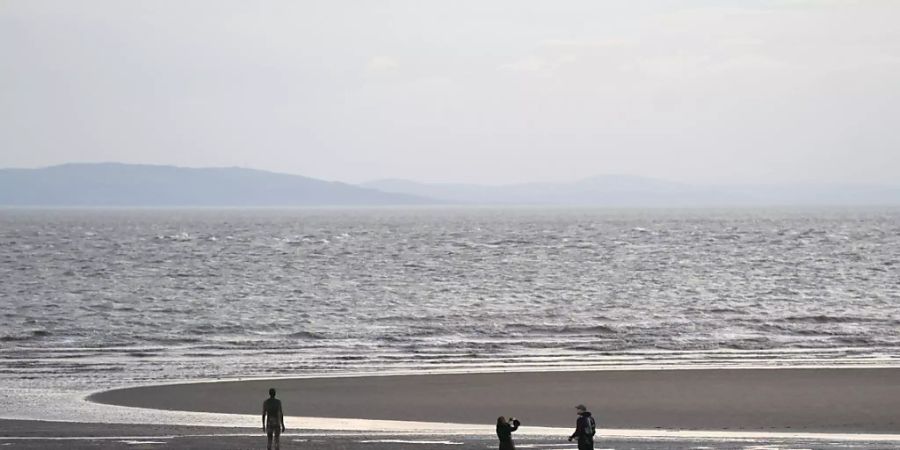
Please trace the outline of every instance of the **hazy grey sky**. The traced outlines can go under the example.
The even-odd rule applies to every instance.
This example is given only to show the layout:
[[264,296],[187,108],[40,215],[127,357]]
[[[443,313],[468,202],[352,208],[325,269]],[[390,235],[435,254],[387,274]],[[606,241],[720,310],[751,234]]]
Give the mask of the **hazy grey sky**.
[[86,1],[0,0],[0,167],[35,167],[67,162],[115,161],[200,166],[244,166],[352,182],[383,178],[494,183],[565,180],[612,172],[697,182],[862,181],[900,184],[900,1],[725,1],[459,1]]

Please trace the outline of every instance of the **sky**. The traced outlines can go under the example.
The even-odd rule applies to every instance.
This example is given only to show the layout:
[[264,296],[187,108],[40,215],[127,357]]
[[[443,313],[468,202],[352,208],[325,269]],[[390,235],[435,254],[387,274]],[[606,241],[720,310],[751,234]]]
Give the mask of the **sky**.
[[38,167],[71,162],[121,162],[190,166],[241,166],[353,183],[388,178],[435,182],[499,184],[539,181],[569,181],[600,174],[629,174],[696,183],[768,183],[801,182],[900,183],[900,0],[648,1],[413,0],[399,1],[0,0],[0,167]]

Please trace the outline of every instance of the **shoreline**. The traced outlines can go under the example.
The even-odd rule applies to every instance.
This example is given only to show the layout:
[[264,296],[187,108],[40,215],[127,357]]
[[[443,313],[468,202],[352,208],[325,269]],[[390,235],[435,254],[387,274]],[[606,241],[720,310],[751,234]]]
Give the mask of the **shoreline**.
[[583,403],[594,409],[599,429],[644,430],[695,432],[870,434],[900,434],[900,418],[894,417],[900,406],[900,367],[869,368],[843,367],[807,369],[788,368],[730,369],[559,371],[344,376],[210,381],[125,388],[95,393],[87,398],[95,403],[166,410],[255,415],[269,385],[276,388],[285,404],[285,415],[339,421],[343,418],[382,421],[405,421],[458,424],[492,424],[498,415],[517,415],[529,426],[570,427],[574,422],[574,404]]
[[[212,427],[177,425],[119,424],[14,420],[0,419],[0,445],[30,450],[114,449],[147,448],[194,448],[199,450],[227,448],[258,448],[266,439],[259,428],[245,427]],[[642,435],[625,434],[600,430],[595,442],[603,448],[631,448],[635,450],[663,449],[682,450],[705,448],[730,449],[767,448],[815,448],[820,450],[855,449],[878,450],[896,449],[900,436],[860,435],[843,436],[835,435],[772,435],[764,433],[739,435],[733,434],[678,434],[654,432]],[[483,430],[471,430],[466,433],[373,431],[365,430],[323,430],[290,428],[282,436],[282,444],[291,448],[349,450],[395,450],[399,449],[434,450],[455,446],[462,448],[494,448],[497,442],[491,426]],[[523,448],[574,448],[574,443],[567,442],[567,433],[517,433],[513,434],[515,442]]]

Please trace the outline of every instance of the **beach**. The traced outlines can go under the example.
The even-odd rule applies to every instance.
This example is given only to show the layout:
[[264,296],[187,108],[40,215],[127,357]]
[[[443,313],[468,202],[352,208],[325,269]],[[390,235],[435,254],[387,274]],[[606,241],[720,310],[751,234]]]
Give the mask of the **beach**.
[[[138,425],[0,420],[0,447],[23,450],[124,449],[153,449],[240,450],[265,448],[265,437],[259,429],[175,426],[171,425]],[[488,449],[497,447],[496,437],[492,433],[469,434],[433,434],[352,432],[337,433],[313,430],[288,430],[282,437],[282,449],[357,450],[415,450]],[[873,440],[837,440],[829,438],[779,437],[692,437],[686,438],[658,437],[621,437],[600,435],[596,438],[596,449],[654,450],[658,449],[687,450],[707,449],[740,450],[812,449],[821,450],[855,449],[866,450],[888,450],[897,448],[897,441]],[[575,450],[576,445],[557,435],[533,435],[518,433],[513,435],[518,448]]]
[[492,424],[499,415],[514,415],[530,426],[565,427],[575,424],[575,404],[584,403],[594,413],[600,428],[634,429],[728,430],[841,433],[900,433],[900,368],[870,369],[846,368],[838,369],[647,370],[543,372],[340,377],[241,381],[166,385],[114,390],[93,395],[91,401],[136,407],[256,415],[269,387],[275,387],[289,416],[373,419],[468,424]]
[[92,402],[153,409],[238,414],[247,419],[247,427],[219,427],[166,424],[123,424],[0,420],[0,444],[5,448],[38,449],[108,448],[262,448],[265,439],[257,426],[260,406],[268,388],[274,386],[283,402],[289,426],[282,448],[358,449],[392,449],[493,448],[496,444],[492,426],[498,415],[515,415],[524,423],[515,436],[521,448],[575,448],[565,439],[575,422],[574,404],[586,403],[598,421],[597,448],[669,449],[710,448],[734,449],[769,448],[895,448],[900,439],[896,413],[900,408],[900,368],[844,369],[639,370],[364,376],[232,381],[146,386],[100,392],[89,397]]

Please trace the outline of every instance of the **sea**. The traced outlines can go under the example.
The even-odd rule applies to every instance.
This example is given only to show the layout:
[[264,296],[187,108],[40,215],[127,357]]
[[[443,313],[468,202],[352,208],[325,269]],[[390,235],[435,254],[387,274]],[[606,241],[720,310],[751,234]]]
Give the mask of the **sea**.
[[523,207],[423,207],[415,208],[213,209],[0,209],[0,410],[13,411],[35,393],[81,393],[107,388],[179,381],[342,374],[460,372],[628,368],[900,366],[900,208],[626,209]]

